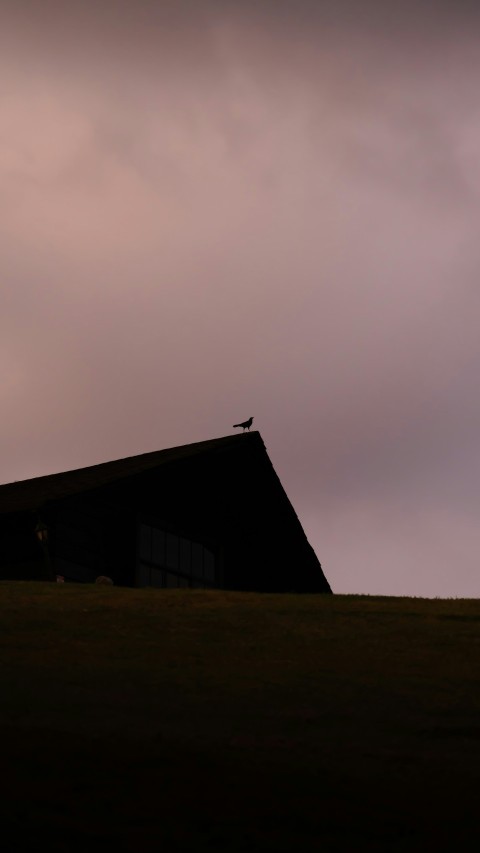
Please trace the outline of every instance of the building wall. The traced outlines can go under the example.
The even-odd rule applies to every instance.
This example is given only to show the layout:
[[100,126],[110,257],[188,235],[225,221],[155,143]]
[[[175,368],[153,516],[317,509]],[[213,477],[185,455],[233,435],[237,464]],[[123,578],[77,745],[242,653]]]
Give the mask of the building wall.
[[104,490],[100,490],[63,501],[51,506],[49,510],[50,522],[52,530],[52,557],[57,574],[64,576],[67,581],[92,582],[100,575],[110,576],[117,585],[132,585],[132,566],[135,554],[134,509],[127,510],[115,499],[115,495]]
[[[56,572],[70,580],[92,582],[99,575],[109,575],[118,585],[133,586],[146,583],[165,586],[202,585],[236,590],[330,592],[330,588],[260,440],[245,436],[245,441],[207,453],[172,462],[85,493],[52,503],[41,510],[50,531],[49,552]],[[35,517],[26,513],[3,543],[9,554],[15,556],[18,576],[25,576],[22,564],[33,560],[30,576],[43,576],[42,552],[33,534]],[[149,535],[152,541],[148,547],[144,542]],[[0,562],[7,565],[6,551]]]
[[[146,524],[203,546],[216,554],[215,585],[229,589],[248,590],[330,592],[330,588],[324,576],[317,558],[307,540],[299,522],[263,448],[252,451],[252,444],[247,442],[244,454],[237,449],[203,456],[145,473],[123,487],[123,496],[116,495],[123,507],[130,503],[131,511],[136,511],[138,530]],[[142,561],[137,548],[136,571]]]
[[35,526],[37,522],[37,516],[32,513],[20,513],[16,514],[7,514],[0,517],[0,580],[7,580],[23,579],[28,580],[48,580],[51,576],[51,568],[48,563],[48,553],[42,548],[35,534]]

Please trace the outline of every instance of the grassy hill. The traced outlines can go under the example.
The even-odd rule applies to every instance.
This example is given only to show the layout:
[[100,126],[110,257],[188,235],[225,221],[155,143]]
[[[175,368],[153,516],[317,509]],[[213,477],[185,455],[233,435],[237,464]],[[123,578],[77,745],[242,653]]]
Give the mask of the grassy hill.
[[4,583],[0,584],[2,725],[0,822],[5,850],[36,850],[43,842],[51,851],[236,851],[357,851],[459,851],[475,849],[479,837],[480,725],[480,601],[332,596],[267,595],[178,590],[129,590],[98,586]]

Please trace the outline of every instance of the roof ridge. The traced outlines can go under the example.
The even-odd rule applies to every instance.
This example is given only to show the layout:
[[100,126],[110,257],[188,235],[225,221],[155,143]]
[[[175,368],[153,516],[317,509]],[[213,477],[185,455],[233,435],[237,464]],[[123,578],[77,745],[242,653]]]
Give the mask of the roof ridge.
[[[81,481],[82,488],[94,488],[125,476],[132,476],[163,462],[176,461],[243,441],[248,441],[242,433],[176,446],[115,459],[95,464],[25,479],[8,483],[0,484],[0,493],[6,501],[7,494],[12,495],[18,491],[18,496],[37,491],[42,491],[42,485],[48,493],[50,484],[54,491],[59,488],[64,489],[69,480],[73,479],[76,483],[72,482],[67,490],[73,492],[77,491]],[[258,431],[252,431],[249,435],[257,441],[262,441]],[[94,482],[97,473],[101,482]]]

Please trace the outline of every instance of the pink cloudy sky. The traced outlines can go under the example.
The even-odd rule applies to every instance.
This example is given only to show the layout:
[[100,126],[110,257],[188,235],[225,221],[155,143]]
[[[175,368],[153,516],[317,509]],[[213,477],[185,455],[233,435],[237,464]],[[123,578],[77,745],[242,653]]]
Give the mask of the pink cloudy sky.
[[271,458],[335,592],[435,596],[479,596],[480,405],[477,384],[480,361],[480,109],[480,15],[474,3],[378,2],[155,0],[0,0],[0,391],[2,400],[0,478],[1,483],[233,433],[230,425],[253,414]]

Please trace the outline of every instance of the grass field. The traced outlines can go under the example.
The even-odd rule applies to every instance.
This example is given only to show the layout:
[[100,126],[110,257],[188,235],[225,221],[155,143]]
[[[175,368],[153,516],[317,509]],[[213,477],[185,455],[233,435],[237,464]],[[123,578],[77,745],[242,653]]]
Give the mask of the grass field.
[[285,851],[476,851],[480,837],[480,601],[334,596],[265,595],[181,590],[129,590],[98,586],[4,583],[0,584],[2,725],[0,822],[3,850],[93,851]]

